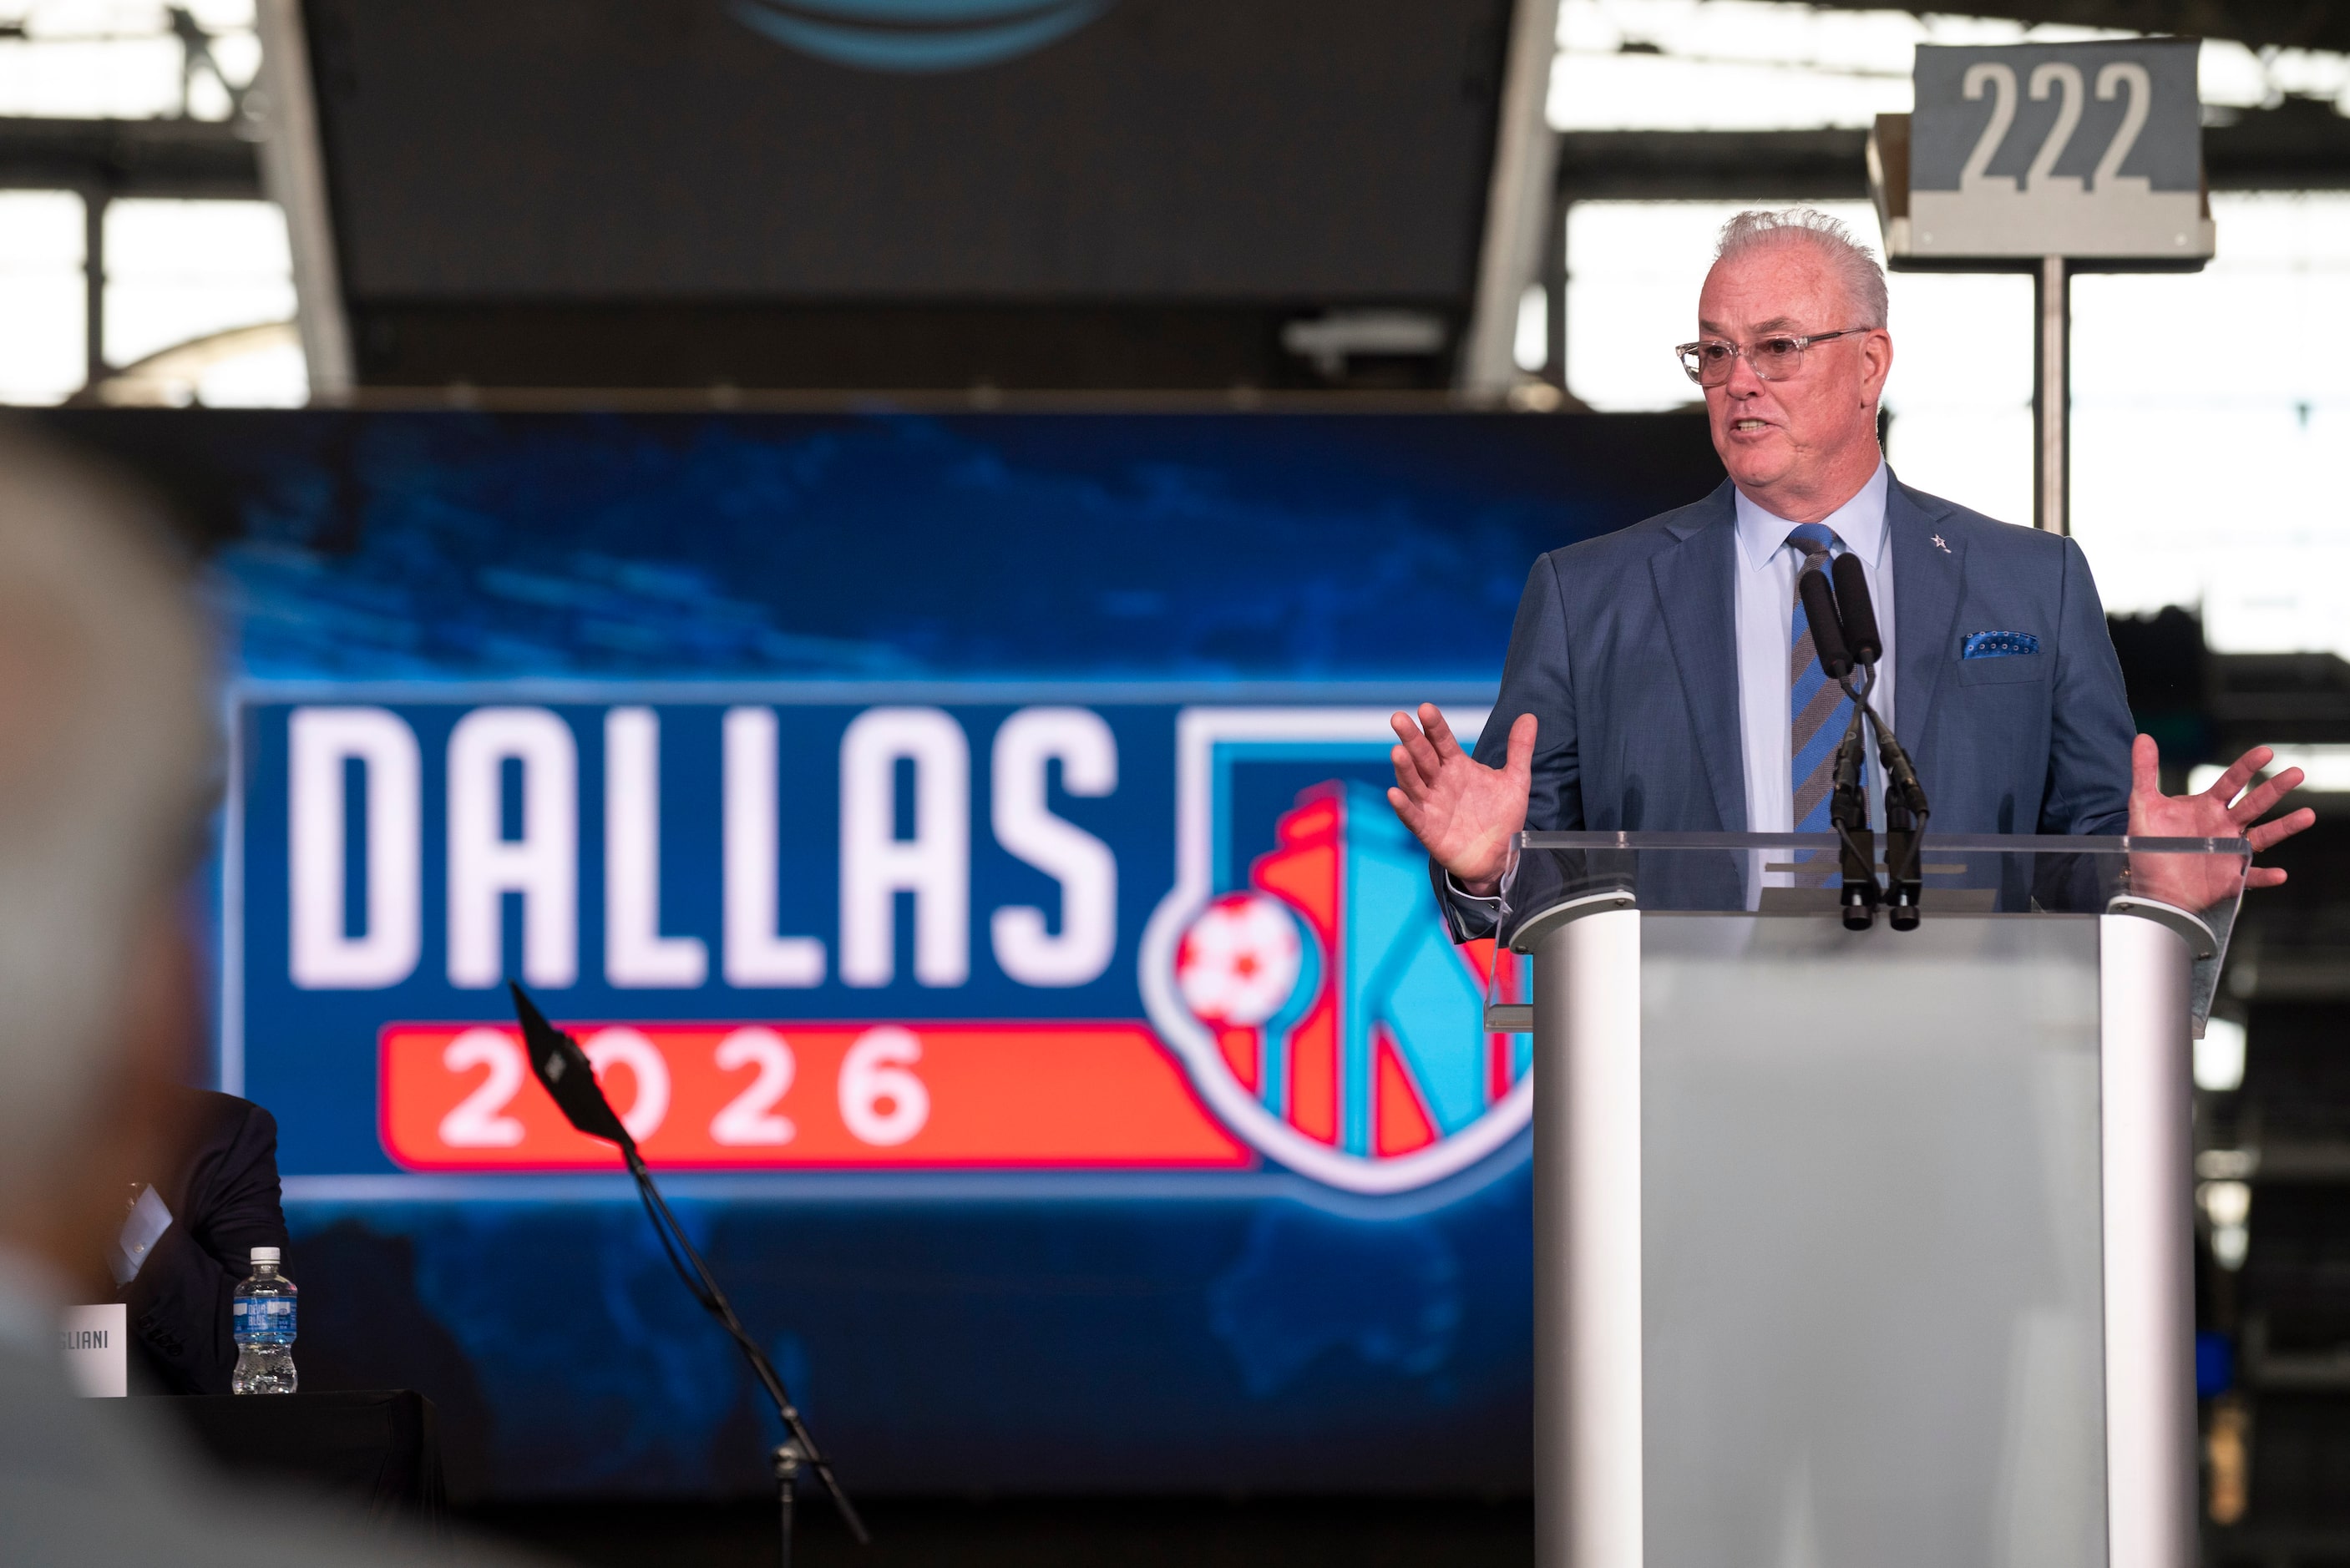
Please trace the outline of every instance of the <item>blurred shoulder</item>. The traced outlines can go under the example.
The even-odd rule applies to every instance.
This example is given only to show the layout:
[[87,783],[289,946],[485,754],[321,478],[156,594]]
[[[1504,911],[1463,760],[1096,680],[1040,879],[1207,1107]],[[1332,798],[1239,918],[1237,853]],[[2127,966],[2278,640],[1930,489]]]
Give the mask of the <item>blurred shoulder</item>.
[[276,1132],[275,1118],[264,1106],[238,1096],[210,1090],[182,1088],[176,1091],[181,1102],[179,1109],[182,1126],[190,1129],[191,1141],[198,1146],[263,1139],[274,1141]]

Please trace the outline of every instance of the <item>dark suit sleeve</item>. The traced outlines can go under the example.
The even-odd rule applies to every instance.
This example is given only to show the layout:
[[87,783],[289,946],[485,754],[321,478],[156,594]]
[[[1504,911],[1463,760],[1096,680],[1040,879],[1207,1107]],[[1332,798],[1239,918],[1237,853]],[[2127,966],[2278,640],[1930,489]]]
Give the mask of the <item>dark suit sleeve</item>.
[[2044,834],[2118,835],[2126,831],[2131,772],[2130,749],[2136,728],[2127,702],[2122,672],[2088,565],[2076,541],[2064,540],[2061,628],[2054,680],[2048,775],[2038,831]]
[[[1526,826],[1534,831],[1574,831],[1584,827],[1574,692],[1570,679],[1567,621],[1555,553],[1539,558],[1532,568],[1514,621],[1499,694],[1474,751],[1478,762],[1498,768],[1506,757],[1509,730],[1520,715],[1534,713],[1538,723]],[[1457,943],[1492,934],[1497,906],[1456,895],[1449,888],[1442,867],[1430,861],[1430,876],[1452,940]]]
[[130,1319],[157,1377],[170,1392],[226,1395],[235,1358],[230,1310],[234,1286],[250,1272],[250,1249],[257,1245],[286,1246],[272,1116],[259,1106],[234,1101],[244,1112],[200,1140],[182,1190],[168,1196],[174,1220],[123,1293]]

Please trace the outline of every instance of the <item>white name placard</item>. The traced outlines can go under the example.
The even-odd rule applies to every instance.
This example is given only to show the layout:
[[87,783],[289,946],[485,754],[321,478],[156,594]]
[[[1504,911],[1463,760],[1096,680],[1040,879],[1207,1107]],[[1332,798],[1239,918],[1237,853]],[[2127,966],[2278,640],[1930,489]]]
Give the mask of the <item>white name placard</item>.
[[127,1308],[122,1303],[68,1307],[65,1312],[60,1331],[60,1347],[67,1369],[78,1393],[86,1397],[118,1397],[128,1396],[128,1347]]

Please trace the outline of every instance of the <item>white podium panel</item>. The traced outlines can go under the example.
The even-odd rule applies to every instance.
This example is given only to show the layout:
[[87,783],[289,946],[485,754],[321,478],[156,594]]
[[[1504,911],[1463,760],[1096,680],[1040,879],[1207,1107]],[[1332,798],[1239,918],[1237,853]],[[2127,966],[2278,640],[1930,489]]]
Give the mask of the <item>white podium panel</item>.
[[[1537,1561],[1574,1568],[2004,1568],[2091,1564],[2190,1568],[2195,1542],[2189,1125],[2190,969],[2217,958],[2194,934],[2225,929],[2233,909],[2136,910],[2122,853],[1996,865],[1976,846],[1979,893],[1909,930],[1846,929],[1835,914],[1680,908],[1708,878],[1633,837],[1638,864],[1591,853],[1544,885],[1555,901],[1506,932],[1531,950],[1535,1096]],[[2168,841],[2140,853],[2138,883],[2184,887]],[[2042,898],[2103,907],[2051,913]]]
[[1646,1563],[1662,1568],[1735,1563],[2079,1564],[2104,1561],[2096,919],[2088,916],[1957,917],[1933,921],[1898,943],[1822,919],[1643,916],[1641,993],[1643,1373]]

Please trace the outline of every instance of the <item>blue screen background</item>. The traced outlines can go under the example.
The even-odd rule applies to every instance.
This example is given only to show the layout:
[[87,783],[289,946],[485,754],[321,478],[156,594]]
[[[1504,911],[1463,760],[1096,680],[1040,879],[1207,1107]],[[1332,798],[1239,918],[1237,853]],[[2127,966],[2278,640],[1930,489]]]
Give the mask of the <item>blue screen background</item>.
[[[810,415],[97,414],[60,417],[70,435],[203,485],[254,820],[281,824],[280,695],[313,700],[397,683],[425,704],[442,683],[588,682],[591,709],[633,682],[785,681],[837,701],[808,766],[821,773],[860,693],[903,687],[985,726],[1036,690],[1097,691],[1120,741],[1119,792],[1053,807],[1107,839],[1169,830],[1171,710],[1186,701],[1388,702],[1490,699],[1524,576],[1536,555],[1698,497],[1720,479],[1700,421],[1452,414],[908,414]],[[1243,1172],[684,1175],[664,1185],[754,1333],[765,1342],[854,1491],[1524,1491],[1531,1479],[1531,1210],[1523,1138],[1469,1171],[1396,1199],[1352,1198],[1270,1166]],[[449,999],[428,974],[412,995],[286,991],[283,895],[249,900],[244,950],[277,953],[280,981],[244,986],[247,1082],[280,1118],[306,1387],[411,1386],[437,1401],[458,1496],[761,1492],[773,1426],[728,1343],[672,1276],[625,1180],[598,1176],[402,1179],[375,1140],[370,1069],[346,1046],[387,1017],[428,1018]],[[983,964],[953,1004],[906,984],[862,998],[876,1016],[1000,1015]],[[1300,782],[1272,769],[1248,779],[1233,875]],[[717,797],[709,772],[664,761],[665,813],[707,819]],[[1124,961],[1067,1015],[1139,1018]],[[974,887],[1042,900],[1051,883],[1012,860],[973,866]],[[1168,883],[1139,870],[1120,887],[1121,955]],[[665,758],[715,742],[716,706],[664,728]],[[252,885],[285,884],[283,830],[245,846]],[[586,983],[562,1008],[577,1017],[624,1005]],[[689,877],[664,890],[665,909],[715,898]],[[792,829],[829,844],[828,815]],[[1376,758],[1335,771],[1376,780]]]

